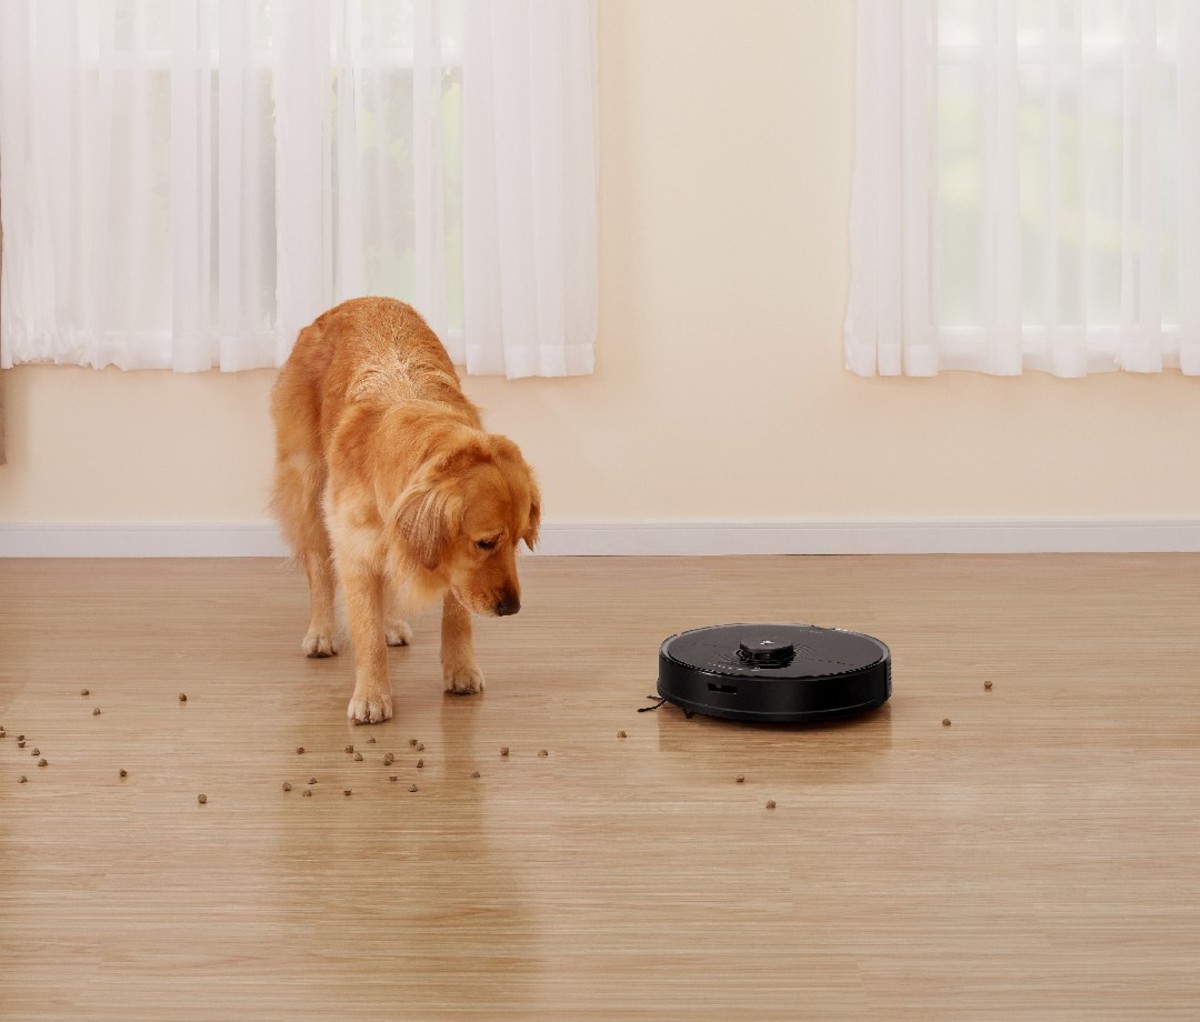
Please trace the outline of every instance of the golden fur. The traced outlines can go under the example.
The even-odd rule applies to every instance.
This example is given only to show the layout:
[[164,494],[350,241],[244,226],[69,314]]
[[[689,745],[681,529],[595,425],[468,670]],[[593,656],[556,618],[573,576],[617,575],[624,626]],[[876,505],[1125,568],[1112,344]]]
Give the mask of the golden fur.
[[519,541],[535,546],[540,518],[540,498],[533,475],[515,443],[484,430],[478,410],[463,393],[453,366],[438,338],[411,307],[388,298],[359,298],[339,305],[302,330],[273,390],[271,407],[276,429],[276,464],[272,507],[295,554],[307,571],[313,614],[302,648],[311,657],[335,654],[334,591],[340,582],[355,661],[355,687],[347,716],[364,724],[393,716],[385,645],[401,645],[412,637],[403,612],[442,595],[441,658],[447,691],[472,694],[485,686],[473,652],[470,612],[504,616],[520,610],[520,590],[515,557]]

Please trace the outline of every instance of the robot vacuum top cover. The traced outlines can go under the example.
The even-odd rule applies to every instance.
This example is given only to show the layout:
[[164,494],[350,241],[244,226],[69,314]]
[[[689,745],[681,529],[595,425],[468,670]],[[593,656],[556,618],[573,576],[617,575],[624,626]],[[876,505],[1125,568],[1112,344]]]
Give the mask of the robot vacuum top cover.
[[717,625],[683,632],[665,640],[660,650],[658,690],[660,697],[681,707],[689,716],[693,713],[740,720],[768,722],[813,722],[851,715],[880,706],[891,695],[891,661],[889,647],[873,637],[855,631],[798,624],[743,624]]

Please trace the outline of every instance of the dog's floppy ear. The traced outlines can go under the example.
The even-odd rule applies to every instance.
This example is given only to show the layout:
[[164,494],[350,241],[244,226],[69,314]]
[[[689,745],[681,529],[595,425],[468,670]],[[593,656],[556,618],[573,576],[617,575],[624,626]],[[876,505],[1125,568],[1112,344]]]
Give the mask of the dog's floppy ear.
[[530,550],[534,549],[538,541],[541,519],[541,497],[537,486],[533,483],[531,491],[531,501],[528,525],[522,538]]
[[437,483],[427,474],[407,488],[397,501],[393,513],[393,521],[400,538],[415,561],[427,570],[436,570],[453,543],[461,526],[463,511],[461,498],[452,486]]

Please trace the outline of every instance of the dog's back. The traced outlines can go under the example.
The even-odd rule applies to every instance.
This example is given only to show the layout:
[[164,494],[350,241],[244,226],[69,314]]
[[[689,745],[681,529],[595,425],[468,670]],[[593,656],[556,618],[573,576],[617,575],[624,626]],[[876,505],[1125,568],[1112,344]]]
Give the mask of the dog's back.
[[283,367],[272,394],[272,407],[280,449],[322,460],[347,404],[359,402],[382,406],[417,401],[435,402],[444,409],[454,408],[470,426],[481,428],[479,413],[462,392],[452,362],[438,338],[414,309],[396,299],[377,297],[351,299],[330,310],[301,331],[289,358]]

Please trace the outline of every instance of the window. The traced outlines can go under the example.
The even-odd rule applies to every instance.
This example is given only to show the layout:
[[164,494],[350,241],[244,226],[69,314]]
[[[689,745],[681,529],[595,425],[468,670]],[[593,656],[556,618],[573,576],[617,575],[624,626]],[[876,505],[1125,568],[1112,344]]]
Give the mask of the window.
[[[281,364],[299,329],[336,302],[361,294],[387,294],[415,304],[467,370],[523,376],[590,372],[596,315],[594,14],[591,0],[565,0],[547,14],[532,0],[504,0],[503,15],[457,0],[110,0],[102,5],[13,0],[0,7],[0,183],[6,243],[0,309],[0,362],[58,362],[127,368],[240,369]],[[527,266],[555,265],[551,277],[533,281]],[[527,187],[555,173],[555,187]],[[496,130],[501,119],[523,133]]]
[[852,287],[846,327],[847,365],[858,373],[929,375],[948,368],[1011,375],[1030,368],[1069,377],[1107,370],[1200,372],[1200,307],[1194,282],[1200,279],[1200,6],[1179,0],[859,0],[857,146],[852,215]]

